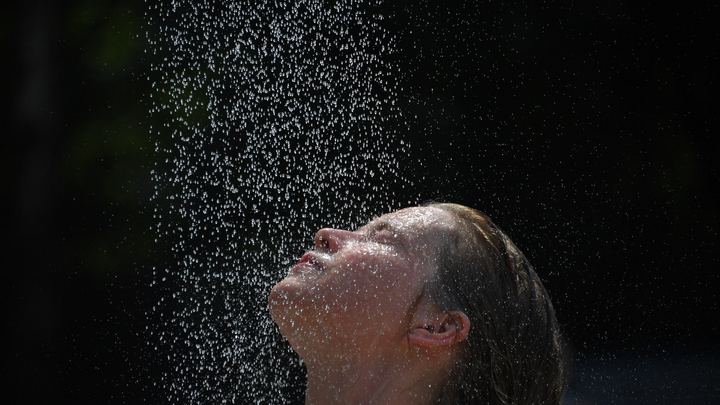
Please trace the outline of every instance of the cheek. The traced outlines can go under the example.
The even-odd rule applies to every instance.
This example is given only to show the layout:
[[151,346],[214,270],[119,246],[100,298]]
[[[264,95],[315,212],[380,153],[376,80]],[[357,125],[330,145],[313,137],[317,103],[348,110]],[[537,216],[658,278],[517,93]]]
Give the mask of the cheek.
[[406,307],[413,300],[418,288],[412,269],[408,267],[404,261],[393,258],[383,260],[366,261],[361,269],[347,269],[354,272],[354,276],[332,286],[332,297],[336,300],[334,304],[338,310],[355,314],[364,318],[391,315],[395,315],[399,312],[404,312]]
[[413,270],[402,257],[391,251],[389,247],[380,247],[375,249],[348,251],[336,257],[335,265],[327,273],[315,278],[287,278],[279,283],[271,292],[269,302],[271,314],[279,325],[281,318],[304,322],[312,319],[320,321],[328,317],[333,318],[340,317],[351,322],[370,319],[374,319],[378,316],[397,315],[412,300],[417,289]]

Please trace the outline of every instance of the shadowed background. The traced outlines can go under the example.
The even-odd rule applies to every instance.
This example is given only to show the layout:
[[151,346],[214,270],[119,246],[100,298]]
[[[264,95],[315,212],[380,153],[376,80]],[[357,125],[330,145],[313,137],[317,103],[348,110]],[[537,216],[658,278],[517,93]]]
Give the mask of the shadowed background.
[[[476,3],[393,2],[369,11],[386,15],[386,28],[399,36],[395,63],[404,73],[398,102],[408,124],[401,132],[411,151],[399,163],[422,198],[437,198],[473,206],[487,212],[529,257],[549,289],[576,360],[570,403],[713,403],[719,400],[718,344],[718,201],[720,142],[718,138],[718,6],[709,2],[528,2]],[[0,151],[4,266],[2,273],[3,373],[0,402],[16,404],[161,403],[163,394],[151,383],[164,364],[148,355],[143,336],[150,308],[163,292],[150,288],[153,267],[171,261],[165,241],[155,242],[151,175],[156,157],[149,127],[162,127],[161,117],[148,114],[153,57],[147,50],[146,2],[145,1],[13,1],[0,6],[0,44],[4,59],[0,69],[5,130]]]

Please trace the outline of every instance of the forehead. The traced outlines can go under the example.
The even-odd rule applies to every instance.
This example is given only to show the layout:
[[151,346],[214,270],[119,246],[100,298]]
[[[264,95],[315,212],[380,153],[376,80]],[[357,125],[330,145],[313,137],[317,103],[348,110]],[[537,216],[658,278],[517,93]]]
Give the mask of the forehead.
[[451,230],[454,224],[454,220],[451,214],[443,210],[432,207],[412,207],[389,213],[377,218],[370,222],[366,227],[388,227],[395,231],[402,233],[407,239],[428,238],[435,236],[440,236]]

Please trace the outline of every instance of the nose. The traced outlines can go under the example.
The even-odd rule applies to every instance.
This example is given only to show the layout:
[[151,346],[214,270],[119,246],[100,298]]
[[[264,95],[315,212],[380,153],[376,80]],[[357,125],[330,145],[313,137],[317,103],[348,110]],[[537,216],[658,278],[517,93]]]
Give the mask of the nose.
[[356,237],[355,233],[350,231],[331,228],[323,228],[318,231],[315,236],[315,248],[319,250],[324,250],[330,253],[338,252],[346,242]]

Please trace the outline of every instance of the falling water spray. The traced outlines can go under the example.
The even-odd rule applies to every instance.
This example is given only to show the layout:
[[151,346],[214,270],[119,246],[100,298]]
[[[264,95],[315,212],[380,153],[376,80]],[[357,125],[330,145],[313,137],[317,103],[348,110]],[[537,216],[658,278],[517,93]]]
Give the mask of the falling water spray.
[[378,2],[305,0],[265,2],[167,1],[151,6],[148,13],[151,72],[151,113],[164,125],[152,128],[157,160],[153,174],[156,188],[154,199],[157,238],[172,250],[173,260],[162,268],[157,268],[154,286],[162,297],[151,312],[150,346],[163,356],[163,371],[158,383],[172,403],[286,403],[303,381],[297,361],[280,339],[265,307],[268,289],[283,276],[286,268],[310,245],[315,230],[322,226],[354,227],[374,216],[409,204],[412,197],[396,192],[411,189],[397,162],[408,150],[399,133],[402,112],[395,106],[400,75],[392,61],[397,41],[383,25],[385,18]]

